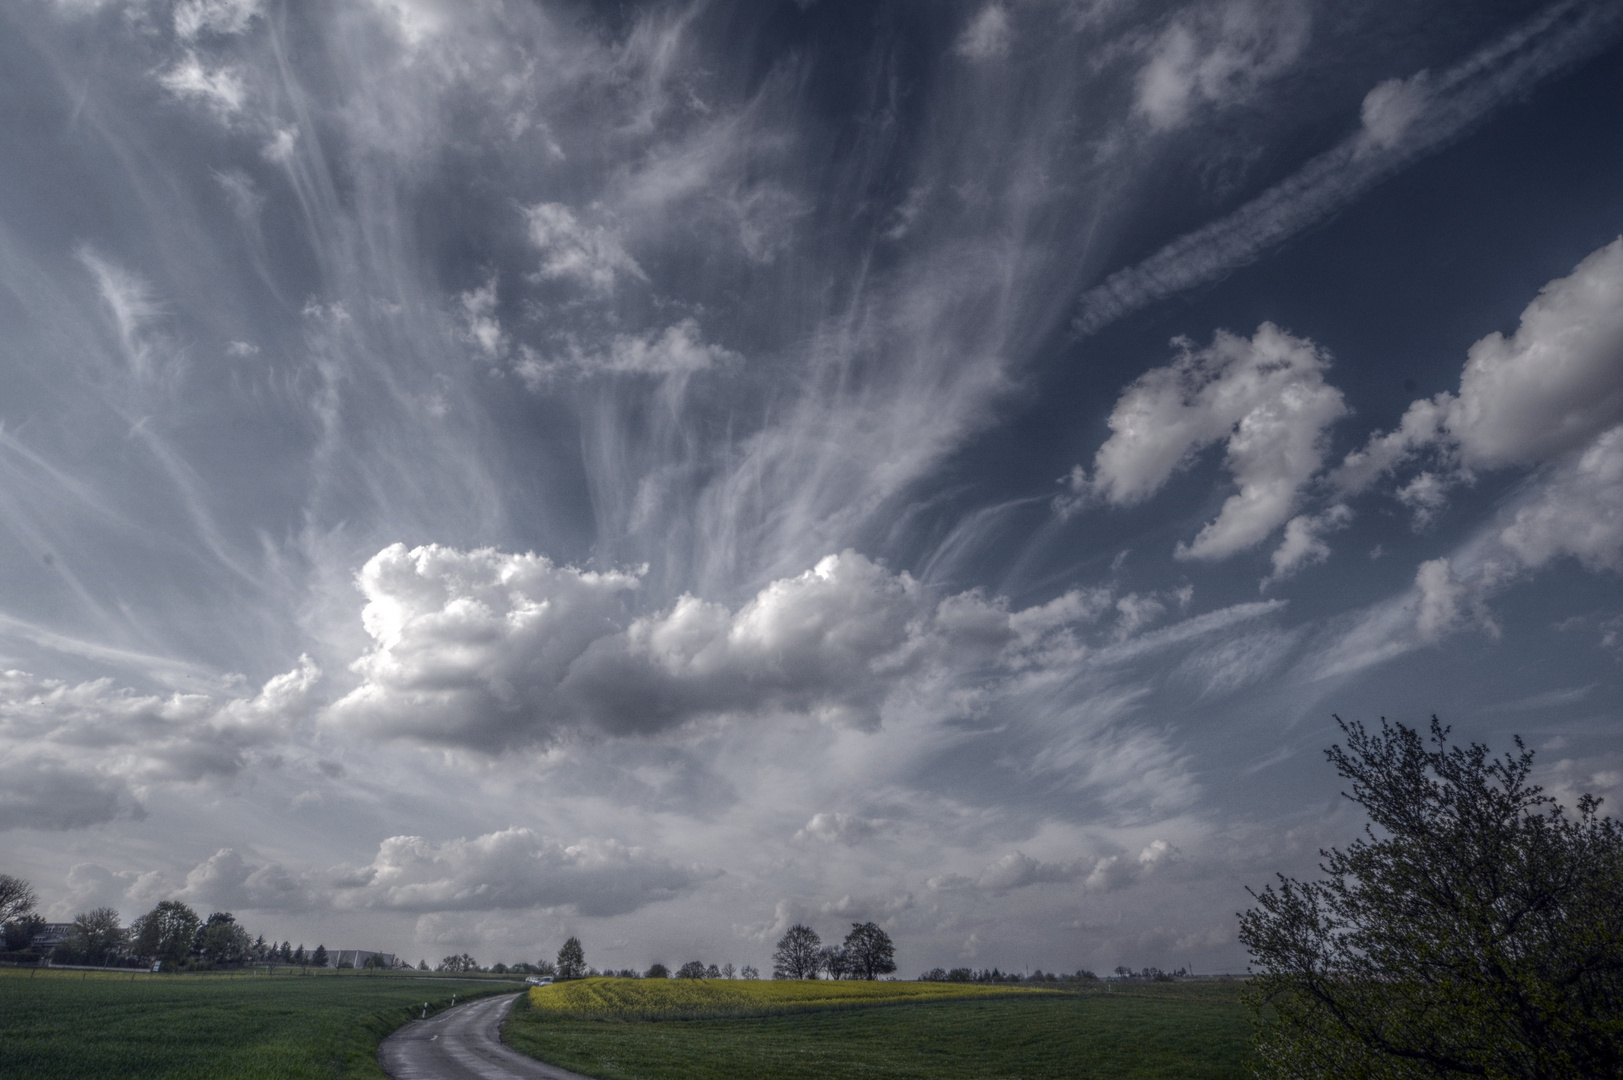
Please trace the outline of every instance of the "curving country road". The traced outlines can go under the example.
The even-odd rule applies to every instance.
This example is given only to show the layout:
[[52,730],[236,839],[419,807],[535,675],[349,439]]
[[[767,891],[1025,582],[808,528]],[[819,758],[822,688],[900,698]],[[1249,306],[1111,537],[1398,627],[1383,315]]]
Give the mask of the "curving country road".
[[393,1080],[589,1080],[579,1074],[540,1062],[506,1047],[500,1042],[499,1027],[518,994],[483,999],[447,1010],[429,1019],[411,1022],[385,1038],[379,1048],[379,1063]]

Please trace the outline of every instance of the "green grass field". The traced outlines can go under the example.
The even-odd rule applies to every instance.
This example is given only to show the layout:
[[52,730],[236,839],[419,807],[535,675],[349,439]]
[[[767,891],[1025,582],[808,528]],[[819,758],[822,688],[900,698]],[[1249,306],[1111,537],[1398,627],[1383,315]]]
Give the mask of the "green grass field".
[[1076,1080],[1095,1077],[1113,1080],[1237,1080],[1250,1075],[1249,1012],[1239,1001],[1241,985],[1230,981],[1138,985],[1078,994],[1041,994],[951,999],[746,1018],[640,1021],[579,1019],[535,1007],[516,1009],[503,1035],[512,1047],[551,1063],[606,1080],[732,1080],[767,1076],[780,1080],[971,1080]]
[[100,974],[0,969],[0,1079],[87,1080],[104,1077],[125,1080],[263,1080],[291,1078],[383,1077],[376,1063],[376,1045],[388,1032],[421,1013],[423,1002],[431,1002],[430,1014],[448,1005],[454,993],[461,1000],[515,989],[512,983],[343,973],[302,976]]

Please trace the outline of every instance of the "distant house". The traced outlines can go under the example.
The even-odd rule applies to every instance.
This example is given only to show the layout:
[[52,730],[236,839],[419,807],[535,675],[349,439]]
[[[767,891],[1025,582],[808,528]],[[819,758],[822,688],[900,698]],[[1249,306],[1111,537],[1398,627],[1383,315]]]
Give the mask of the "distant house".
[[332,954],[334,966],[341,968],[346,966],[358,969],[365,967],[368,961],[376,959],[375,966],[390,968],[396,967],[396,958],[395,954],[363,950],[340,950]]
[[68,937],[73,928],[74,923],[46,923],[35,933],[30,942],[29,948],[44,954],[48,954]]

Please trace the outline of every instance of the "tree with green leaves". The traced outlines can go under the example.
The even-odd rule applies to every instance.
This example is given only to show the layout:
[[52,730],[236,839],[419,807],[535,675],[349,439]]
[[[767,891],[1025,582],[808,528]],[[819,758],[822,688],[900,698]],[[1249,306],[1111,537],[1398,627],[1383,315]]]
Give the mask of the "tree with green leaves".
[[821,966],[821,938],[813,929],[803,924],[796,923],[788,929],[778,943],[773,955],[773,979],[816,979]]
[[116,909],[104,906],[77,915],[64,943],[64,952],[87,964],[105,964],[119,956],[126,944],[127,937]]
[[576,979],[584,977],[587,971],[582,944],[577,937],[571,936],[566,941],[557,954],[556,966],[557,970],[556,976],[559,980]]
[[158,903],[153,910],[135,921],[131,929],[136,954],[162,963],[165,970],[174,970],[189,958],[203,922],[195,912],[181,901],[167,900]]
[[26,916],[33,912],[38,902],[38,896],[28,881],[7,874],[0,874],[0,926]]
[[661,963],[656,962],[650,966],[644,977],[651,979],[666,979],[671,976],[667,967]]
[[244,929],[237,923],[233,914],[228,912],[215,912],[210,915],[199,932],[196,950],[210,966],[238,966],[248,961],[253,944]]
[[875,923],[868,922],[859,924],[853,923],[853,929],[846,937],[843,947],[845,971],[852,977],[873,980],[883,974],[889,974],[896,970],[894,945],[888,934]]
[[1429,740],[1414,729],[1382,721],[1378,733],[1338,719],[1347,747],[1333,746],[1326,755],[1370,819],[1362,839],[1321,853],[1324,880],[1303,882],[1281,875],[1240,918],[1240,939],[1250,950],[1255,977],[1248,995],[1257,1012],[1263,1074],[1275,1077],[1436,1078],[1481,1076],[1490,1080],[1562,1080],[1623,1075],[1623,831],[1588,794],[1579,798],[1575,818],[1529,781],[1534,755],[1517,739],[1518,754],[1494,758],[1484,745],[1452,746],[1447,728],[1433,717]]

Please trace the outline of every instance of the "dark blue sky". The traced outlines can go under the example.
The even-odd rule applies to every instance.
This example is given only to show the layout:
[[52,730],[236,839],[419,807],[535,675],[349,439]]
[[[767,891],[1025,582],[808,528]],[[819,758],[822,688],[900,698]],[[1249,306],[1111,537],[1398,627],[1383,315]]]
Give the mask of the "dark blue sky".
[[1343,718],[1443,719],[1498,748],[1526,734],[1552,791],[1623,797],[1617,710],[1623,603],[1623,11],[1606,3],[1091,2],[578,4],[368,0],[312,7],[267,0],[36,0],[0,17],[0,757],[0,869],[32,879],[54,918],[110,903],[132,917],[164,897],[236,912],[258,933],[433,956],[526,959],[577,932],[595,965],[764,960],[785,925],[877,919],[894,934],[903,965],[1243,967],[1231,913],[1274,871],[1301,872],[1358,828],[1320,754]]

